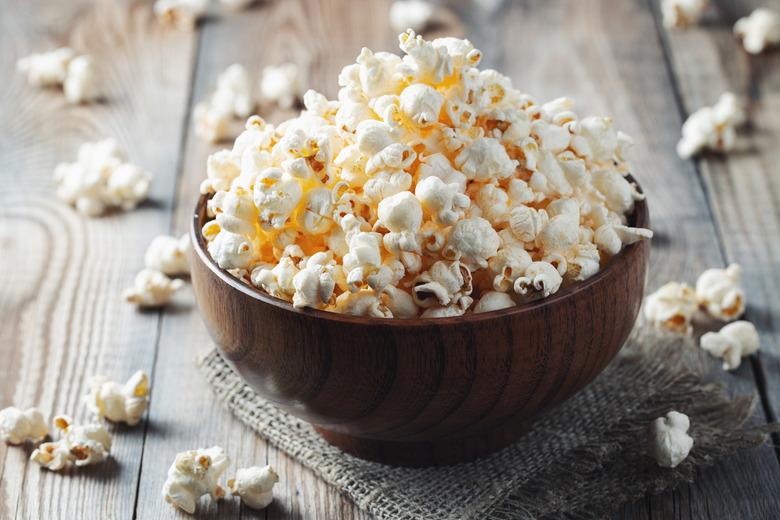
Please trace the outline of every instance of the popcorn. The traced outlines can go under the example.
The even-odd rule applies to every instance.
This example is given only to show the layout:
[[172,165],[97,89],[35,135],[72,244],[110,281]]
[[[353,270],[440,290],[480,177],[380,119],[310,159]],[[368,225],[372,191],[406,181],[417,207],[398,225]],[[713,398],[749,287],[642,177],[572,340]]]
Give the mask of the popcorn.
[[701,19],[709,4],[709,0],[663,0],[661,4],[661,8],[664,26],[668,28],[684,28],[690,25],[695,24]]
[[304,77],[303,72],[295,63],[288,63],[278,66],[267,66],[263,68],[260,89],[262,98],[266,101],[276,103],[281,107],[287,109],[292,108],[298,99],[303,95],[304,83]]
[[170,236],[163,235],[155,237],[148,247],[144,257],[145,265],[148,269],[159,271],[169,276],[184,275],[188,274],[190,270],[188,256],[190,254],[191,246],[189,237],[186,233],[178,238]]
[[190,514],[194,513],[199,499],[205,495],[210,495],[214,501],[225,497],[225,491],[219,484],[220,477],[230,463],[222,447],[215,446],[207,449],[199,449],[178,453],[168,471],[168,475],[163,487],[162,493],[165,501]]
[[735,370],[741,365],[741,358],[757,352],[760,346],[760,341],[758,333],[755,327],[752,323],[740,320],[726,325],[717,332],[706,332],[700,339],[700,347],[715,357],[723,359],[723,369],[728,370]]
[[770,47],[780,44],[780,14],[768,8],[758,8],[752,12],[749,16],[739,19],[734,26],[734,32],[736,36],[742,39],[742,43],[746,51],[752,54],[758,54]]
[[273,487],[279,481],[279,477],[271,466],[253,466],[248,468],[241,468],[237,470],[235,478],[228,481],[228,487],[233,495],[239,496],[244,504],[253,509],[263,509],[270,505],[273,500]]
[[224,6],[229,9],[238,11],[247,7],[251,5],[255,0],[219,0],[220,4]]
[[26,442],[30,442],[34,443],[42,440],[48,435],[49,429],[41,412],[36,408],[30,408],[24,411],[12,406],[4,409],[0,410],[0,440],[10,444],[22,444]]
[[109,456],[111,445],[111,437],[104,427],[98,424],[74,425],[72,419],[67,416],[61,415],[54,418],[53,422],[55,426],[61,433],[61,438],[56,441],[43,443],[36,448],[29,459],[52,471],[60,471],[74,466],[79,467],[98,463],[104,460]]
[[[403,56],[362,48],[354,63],[341,70],[336,101],[310,90],[303,95],[304,109],[294,118],[274,126],[253,115],[231,149],[211,154],[201,192],[211,196],[202,232],[213,260],[248,283],[294,305],[369,317],[423,318],[450,317],[512,305],[556,293],[560,288],[592,276],[627,244],[653,236],[650,231],[629,226],[630,213],[644,197],[628,179],[625,154],[632,141],[604,117],[578,118],[571,99],[561,98],[540,105],[514,88],[510,79],[493,70],[478,70],[482,54],[467,40],[446,37],[427,42],[410,29],[398,37]],[[299,70],[270,69],[263,79],[271,85],[265,98],[291,106],[303,89]],[[217,124],[227,108],[214,115]]]
[[690,421],[687,415],[674,411],[670,411],[663,417],[655,419],[651,424],[649,431],[649,439],[651,451],[659,466],[669,468],[673,468],[680,464],[688,455],[694,443],[693,438],[687,433],[690,426]]
[[97,77],[91,59],[87,56],[77,56],[69,62],[67,75],[63,83],[63,90],[67,101],[73,104],[85,103],[94,100],[98,98],[97,83]]
[[142,371],[136,371],[124,385],[114,382],[103,376],[95,376],[88,381],[89,392],[85,397],[85,403],[92,413],[99,417],[107,419],[113,422],[123,422],[131,426],[137,425],[149,403],[149,382],[146,373]]
[[474,314],[493,311],[513,307],[516,305],[512,297],[504,292],[493,291],[485,292],[474,307]]
[[729,321],[739,318],[745,311],[745,295],[743,290],[739,285],[741,274],[741,267],[737,264],[731,264],[725,269],[707,269],[699,277],[696,283],[696,298],[700,306],[706,310],[711,316],[722,321]]
[[[251,114],[255,106],[251,93],[251,88],[249,76],[245,68],[239,64],[232,64],[219,75],[216,89],[206,101],[200,102],[195,106],[193,114],[196,135],[205,140],[214,143],[219,142],[227,138],[230,132],[231,123],[234,117],[245,118]],[[223,155],[215,159],[214,168],[225,167],[228,157]],[[213,188],[211,184],[204,184],[201,189],[208,189]],[[246,126],[249,130],[249,122]],[[231,153],[230,159],[234,159]]]
[[152,269],[144,269],[135,276],[133,287],[126,290],[123,294],[124,299],[141,307],[159,307],[168,303],[175,292],[184,286],[184,281],[176,279],[172,280],[163,273]]
[[426,28],[432,18],[434,10],[434,6],[427,1],[417,0],[396,0],[391,6],[389,16],[390,25],[393,30],[399,32],[411,29],[418,32]]
[[733,149],[736,141],[736,128],[745,122],[746,114],[737,97],[732,92],[727,92],[721,95],[717,103],[712,107],[704,107],[691,114],[682,126],[682,137],[677,146],[677,154],[684,159],[692,157],[705,149],[709,149],[721,152],[727,152]]
[[230,124],[232,117],[229,111],[225,110],[224,107],[213,106],[208,102],[198,102],[194,108],[193,113],[193,118],[195,126],[195,134],[202,139],[208,142],[213,143],[221,142],[229,136],[230,130]]
[[206,12],[208,8],[208,0],[157,0],[154,5],[153,10],[155,15],[162,24],[169,26],[173,26],[179,29],[190,30],[194,28],[198,21]]
[[54,171],[54,179],[57,185],[57,194],[60,199],[73,206],[81,213],[87,216],[99,216],[111,207],[132,210],[148,196],[151,180],[149,173],[126,161],[126,157],[113,139],[107,139],[102,141],[84,144],[79,148],[77,162],[58,164]]
[[695,290],[689,286],[676,282],[669,282],[645,298],[644,314],[647,320],[654,325],[682,334],[689,335],[692,331],[691,320],[698,307]]
[[16,66],[18,72],[25,74],[28,82],[31,86],[42,87],[59,86],[63,84],[67,78],[69,65],[75,56],[75,52],[67,46],[53,51],[35,54],[19,59]]

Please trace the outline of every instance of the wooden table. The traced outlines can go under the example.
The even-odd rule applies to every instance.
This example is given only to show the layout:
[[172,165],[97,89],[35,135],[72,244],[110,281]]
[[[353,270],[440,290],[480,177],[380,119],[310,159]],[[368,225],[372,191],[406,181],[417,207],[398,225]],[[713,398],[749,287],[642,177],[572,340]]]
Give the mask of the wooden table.
[[[271,463],[282,475],[273,507],[255,514],[230,501],[201,508],[200,518],[368,519],[367,515],[285,455],[262,441],[222,408],[202,381],[193,360],[211,346],[188,287],[164,312],[139,312],[119,297],[142,265],[144,248],[156,234],[185,232],[211,147],[195,137],[191,126],[192,107],[214,87],[217,75],[232,62],[244,63],[255,74],[264,65],[293,61],[309,69],[309,85],[334,98],[340,67],[353,61],[361,46],[397,52],[396,34],[387,26],[388,0],[269,0],[241,14],[213,13],[192,33],[161,28],[151,16],[150,2],[6,0],[0,4],[0,176],[3,186],[0,226],[0,405],[36,405],[48,412],[86,417],[81,401],[87,377],[99,373],[119,378],[144,368],[152,377],[153,393],[147,420],[135,428],[115,428],[113,461],[68,475],[53,474],[27,462],[27,450],[0,446],[0,519],[148,519],[181,517],[159,495],[167,469],[177,451],[219,443],[237,463]],[[761,329],[762,351],[735,372],[718,376],[733,393],[760,392],[756,421],[774,421],[780,405],[780,140],[780,51],[748,58],[730,32],[734,21],[761,4],[780,8],[780,0],[719,1],[701,26],[669,33],[661,26],[658,2],[642,0],[531,0],[500,3],[488,11],[469,2],[452,2],[452,10],[429,35],[467,35],[485,54],[483,65],[508,73],[520,89],[545,100],[564,95],[576,98],[580,114],[608,114],[637,141],[630,155],[635,173],[649,196],[654,232],[650,290],[671,279],[692,282],[701,270],[733,261],[743,264],[749,301],[747,317]],[[780,513],[780,468],[774,448],[766,446],[738,454],[699,474],[695,483],[627,506],[615,518],[777,518]],[[114,136],[136,162],[155,174],[151,200],[135,212],[85,219],[56,199],[50,174],[57,162],[73,160],[80,142]],[[98,105],[71,107],[57,91],[30,89],[13,67],[20,56],[66,44],[91,54],[103,71],[106,99]],[[750,98],[752,122],[732,155],[682,161],[673,152],[685,116],[729,89]],[[261,113],[274,122],[292,115],[263,105]]]

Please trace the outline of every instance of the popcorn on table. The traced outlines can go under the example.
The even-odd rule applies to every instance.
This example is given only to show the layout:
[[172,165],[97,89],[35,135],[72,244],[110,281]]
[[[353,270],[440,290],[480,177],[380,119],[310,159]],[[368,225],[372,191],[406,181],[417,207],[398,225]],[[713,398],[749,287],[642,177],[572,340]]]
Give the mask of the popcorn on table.
[[67,102],[74,104],[86,103],[99,98],[97,75],[91,57],[84,55],[78,55],[67,46],[53,51],[35,54],[17,60],[17,70],[26,75],[28,83],[33,86],[42,87],[62,86]]
[[35,462],[52,471],[59,471],[75,466],[79,467],[98,463],[106,459],[110,455],[111,438],[106,429],[101,425],[96,423],[83,425],[74,425],[72,419],[67,416],[61,415],[54,418],[53,423],[60,432],[60,440],[43,443],[31,454],[30,460]]
[[698,308],[698,304],[695,290],[685,283],[669,282],[645,298],[644,307],[644,313],[647,320],[654,325],[682,334],[689,335],[692,331],[691,321]]
[[151,269],[143,269],[136,276],[132,287],[126,290],[123,294],[124,299],[129,302],[136,304],[140,307],[146,307],[150,308],[163,306],[169,302],[175,292],[184,287],[184,281],[177,279],[171,279],[162,272]]
[[723,270],[717,268],[705,270],[698,278],[696,284],[696,297],[701,307],[711,316],[722,321],[730,321],[738,318],[745,312],[746,300],[745,293],[739,284],[741,276],[741,267],[737,264],[732,264]]
[[122,384],[112,381],[104,376],[94,376],[88,382],[89,391],[85,397],[85,403],[92,413],[99,417],[114,422],[123,422],[131,426],[136,425],[140,420],[148,405],[149,399],[149,384],[148,377],[144,371],[136,371],[126,383]]
[[668,28],[684,28],[694,24],[698,23],[708,8],[709,0],[662,0],[661,8],[664,26]]
[[190,273],[189,260],[189,255],[191,251],[191,244],[189,235],[185,233],[179,237],[161,235],[154,238],[147,249],[144,258],[146,268],[157,271],[169,276],[185,275]]
[[780,14],[768,8],[758,8],[752,12],[749,16],[739,19],[734,26],[734,33],[740,38],[746,51],[752,54],[758,54],[769,48],[780,44]]
[[651,425],[649,435],[652,454],[660,467],[673,468],[680,464],[688,455],[694,444],[693,438],[687,433],[690,426],[690,421],[687,415],[676,411],[670,411],[663,417],[655,419]]
[[99,216],[110,208],[118,208],[124,210],[134,209],[139,203],[147,198],[151,182],[151,176],[136,165],[129,163],[125,154],[113,139],[107,139],[102,141],[87,143],[80,146],[76,162],[57,164],[53,176],[56,183],[58,197],[86,216]]
[[760,346],[760,341],[758,333],[754,325],[749,322],[741,320],[727,324],[717,332],[707,332],[700,338],[700,347],[714,356],[723,359],[723,369],[728,370],[734,370],[740,366],[742,358],[757,352]]
[[297,65],[293,63],[287,63],[277,66],[267,66],[263,68],[260,86],[260,91],[262,99],[268,102],[273,102],[286,109],[292,108],[295,104],[304,94],[304,85],[305,81],[302,69]]
[[419,32],[425,29],[430,22],[434,12],[434,7],[431,3],[421,0],[395,0],[391,6],[389,14],[390,25],[393,30],[397,32],[401,32],[410,29]]
[[10,444],[22,444],[26,442],[30,442],[34,443],[42,440],[48,435],[49,429],[45,419],[40,411],[36,408],[30,408],[24,411],[12,406],[4,409],[0,410],[0,440]]
[[251,115],[255,107],[249,75],[245,68],[239,64],[232,64],[219,75],[215,91],[204,101],[198,103],[195,107],[193,113],[196,135],[209,142],[220,142],[229,136],[231,123],[234,118],[246,118]]
[[704,107],[692,113],[682,126],[682,137],[677,146],[678,155],[682,158],[687,159],[706,149],[721,152],[727,152],[733,149],[736,142],[736,129],[746,121],[746,114],[741,102],[732,92],[723,93],[713,107]]
[[239,496],[245,505],[254,509],[263,509],[269,506],[273,500],[273,487],[279,480],[278,476],[271,466],[253,466],[246,468],[241,468],[237,470],[235,478],[228,481],[228,487],[233,495]]
[[205,15],[208,8],[209,0],[156,0],[153,9],[155,15],[162,24],[175,27],[179,29],[190,30],[194,28],[201,17]]
[[[202,229],[209,253],[220,267],[238,274],[242,280],[294,305],[370,317],[442,317],[501,308],[552,295],[565,285],[589,278],[626,245],[652,237],[652,231],[630,227],[627,219],[643,196],[626,177],[629,169],[624,157],[632,139],[615,129],[610,117],[577,118],[571,99],[561,98],[541,105],[513,88],[510,79],[495,71],[477,69],[482,54],[467,40],[446,37],[427,42],[410,30],[398,36],[404,56],[362,49],[356,61],[340,72],[338,101],[311,90],[303,96],[305,108],[299,116],[274,126],[253,115],[231,149],[210,155],[200,193],[213,194],[206,208],[210,219]],[[300,75],[270,68],[262,81],[270,83],[266,97],[291,104],[300,88]]]
[[174,506],[190,514],[194,514],[199,498],[205,495],[210,495],[212,499],[217,500],[225,497],[225,490],[218,484],[222,474],[230,463],[222,447],[217,446],[206,449],[199,449],[178,453],[168,471],[168,475],[163,487],[162,493],[165,500]]

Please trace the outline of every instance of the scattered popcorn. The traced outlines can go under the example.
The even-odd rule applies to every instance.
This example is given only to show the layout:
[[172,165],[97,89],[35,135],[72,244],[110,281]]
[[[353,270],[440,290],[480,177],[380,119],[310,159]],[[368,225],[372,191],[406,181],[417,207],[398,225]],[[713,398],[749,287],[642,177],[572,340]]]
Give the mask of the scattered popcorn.
[[147,374],[142,371],[136,371],[124,385],[114,382],[103,376],[95,376],[88,381],[89,392],[85,397],[85,402],[90,411],[99,417],[107,419],[113,422],[123,422],[131,426],[137,425],[148,405],[149,384]]
[[193,118],[195,126],[195,134],[202,139],[211,143],[215,143],[223,141],[229,137],[230,133],[230,127],[232,116],[230,112],[225,110],[221,107],[214,106],[207,102],[198,102],[194,108],[193,113]]
[[288,63],[278,66],[267,66],[263,68],[260,87],[261,95],[265,101],[276,103],[282,108],[289,109],[293,107],[298,99],[303,95],[304,82],[303,72],[299,66],[293,63]]
[[8,407],[0,411],[0,440],[10,444],[21,444],[27,442],[38,442],[44,439],[50,430],[41,412],[35,408],[30,408],[24,411],[14,407]]
[[57,185],[57,194],[59,198],[75,207],[77,211],[88,216],[99,216],[110,208],[119,208],[125,210],[133,209],[148,196],[151,180],[150,175],[138,167],[128,162],[126,157],[113,139],[83,144],[79,149],[76,163],[60,163],[54,170],[54,179]]
[[144,269],[135,276],[133,287],[125,291],[123,295],[124,299],[141,307],[159,307],[168,303],[174,293],[184,285],[184,281],[177,279],[170,279],[162,272],[151,269]]
[[38,53],[22,58],[17,61],[17,71],[26,75],[28,83],[32,86],[41,87],[59,86],[63,84],[67,78],[69,65],[75,56],[75,52],[67,46],[53,51],[42,53]]
[[[223,269],[241,273],[242,280],[297,306],[361,316],[395,318],[462,316],[468,312],[484,312],[552,295],[565,286],[591,277],[627,245],[652,236],[652,231],[629,226],[629,216],[644,196],[626,176],[629,170],[624,158],[632,139],[615,129],[610,117],[577,118],[572,100],[563,97],[541,105],[513,88],[510,79],[495,71],[477,69],[481,54],[469,41],[446,37],[427,42],[410,30],[398,36],[403,56],[365,49],[340,73],[338,101],[309,90],[303,97],[304,107],[299,116],[274,126],[253,115],[231,149],[215,153],[209,159],[201,193],[212,195],[207,205],[208,220],[201,230],[212,258]],[[302,78],[295,68],[269,68],[263,78],[265,98],[290,106],[301,93]]]
[[63,89],[66,99],[71,103],[76,104],[89,102],[98,98],[97,82],[97,78],[92,61],[88,56],[79,56],[72,59],[68,66],[68,72],[63,85]]
[[780,44],[780,14],[770,9],[764,8],[758,8],[752,12],[749,16],[739,19],[734,26],[734,33],[740,38],[746,51],[752,54],[758,54],[762,52],[766,49]]
[[99,463],[109,456],[111,445],[111,437],[104,427],[98,424],[74,425],[70,417],[62,415],[54,418],[53,422],[55,426],[61,433],[61,438],[57,441],[42,443],[31,455],[30,460],[35,462],[52,471],[58,471],[67,469],[74,465],[78,467]]
[[168,276],[185,275],[190,272],[188,255],[190,254],[191,246],[189,237],[186,233],[178,238],[170,236],[163,235],[155,237],[148,247],[144,257],[145,265],[147,269],[158,271]]
[[164,499],[174,506],[190,514],[194,513],[199,499],[205,495],[210,495],[212,499],[217,500],[225,497],[225,491],[219,484],[219,479],[229,464],[229,460],[221,447],[216,446],[211,448],[186,451],[177,454],[174,462],[168,470],[168,476],[164,484],[162,492]]
[[42,87],[62,86],[67,102],[75,104],[90,102],[98,98],[97,76],[91,59],[86,55],[77,56],[72,49],[65,47],[50,52],[34,54],[17,61],[17,70],[27,76],[28,83],[33,86]]
[[725,269],[707,269],[699,277],[696,283],[696,298],[703,309],[714,318],[724,321],[730,321],[738,318],[745,312],[746,298],[743,290],[739,285],[741,274],[741,267],[737,264],[731,264]]
[[195,27],[198,21],[206,12],[208,8],[208,0],[157,0],[154,5],[153,9],[156,16],[162,24],[184,30],[190,30]]
[[687,457],[694,443],[693,438],[687,433],[690,426],[690,421],[687,415],[674,411],[670,411],[663,417],[658,418],[651,424],[649,436],[652,454],[660,467],[674,468]]
[[427,1],[417,0],[396,0],[391,6],[389,15],[390,25],[393,30],[397,32],[402,32],[408,29],[419,32],[426,28],[432,18],[434,10],[434,6]]
[[706,10],[709,4],[709,0],[662,0],[661,8],[664,26],[668,28],[684,28],[699,22]]
[[741,320],[726,325],[717,332],[706,332],[700,339],[700,347],[714,356],[723,359],[723,369],[728,370],[735,370],[741,365],[741,358],[751,355],[759,350],[760,344],[758,332],[752,323]]
[[244,504],[253,509],[263,509],[269,506],[273,500],[273,487],[279,480],[278,476],[271,466],[260,467],[258,466],[253,466],[248,468],[241,468],[237,470],[235,478],[228,481],[228,487],[233,495],[239,496]]
[[677,146],[678,155],[685,160],[706,149],[722,152],[727,152],[733,149],[736,141],[736,128],[745,122],[746,114],[737,97],[732,92],[723,93],[714,107],[704,107],[691,114],[682,126],[682,137]]
[[216,89],[206,101],[199,102],[194,108],[193,115],[196,135],[205,140],[214,143],[222,141],[230,135],[231,123],[235,117],[246,118],[251,114],[255,107],[251,92],[251,84],[248,73],[241,64],[232,64],[219,75]]
[[647,320],[654,325],[682,334],[689,335],[692,331],[691,320],[697,310],[698,304],[695,290],[685,283],[669,282],[645,298],[644,313]]

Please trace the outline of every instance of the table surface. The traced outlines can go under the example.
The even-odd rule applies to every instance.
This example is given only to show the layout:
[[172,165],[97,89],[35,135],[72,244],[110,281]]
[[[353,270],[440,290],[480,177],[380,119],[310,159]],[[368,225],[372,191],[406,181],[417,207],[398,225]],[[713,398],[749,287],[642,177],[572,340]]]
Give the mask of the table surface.
[[[310,86],[334,98],[340,68],[353,61],[362,45],[377,50],[397,50],[396,34],[387,26],[388,0],[269,0],[238,14],[214,12],[192,32],[163,29],[152,18],[149,1],[7,0],[0,4],[0,177],[4,187],[0,207],[0,316],[0,405],[36,405],[44,411],[86,417],[80,401],[88,376],[100,373],[119,379],[140,368],[151,374],[153,393],[147,419],[135,428],[115,428],[111,461],[68,475],[49,473],[28,462],[28,450],[0,446],[0,519],[148,519],[182,517],[159,496],[167,469],[177,451],[216,444],[224,446],[234,462],[272,464],[281,475],[274,504],[264,512],[250,512],[233,500],[201,507],[200,518],[369,519],[357,507],[278,450],[266,444],[223,409],[202,381],[193,360],[211,346],[188,286],[164,311],[140,312],[119,297],[142,265],[144,248],[157,234],[186,231],[207,157],[215,148],[195,138],[191,123],[192,107],[214,87],[217,75],[232,62],[243,63],[256,75],[262,66],[292,61],[308,69]],[[701,270],[734,261],[742,264],[749,302],[747,316],[761,330],[762,350],[735,372],[717,375],[732,393],[759,392],[761,399],[754,416],[758,422],[775,421],[780,402],[780,136],[780,98],[780,51],[749,58],[730,33],[734,21],[761,4],[780,8],[780,0],[717,1],[700,26],[672,33],[662,28],[657,0],[562,0],[497,2],[454,2],[427,35],[467,35],[485,54],[483,65],[506,72],[520,89],[544,100],[564,95],[577,99],[580,114],[608,114],[637,141],[631,153],[633,172],[647,191],[654,233],[649,290],[671,279],[692,282]],[[738,454],[698,474],[696,482],[624,507],[615,518],[643,519],[776,518],[780,509],[780,467],[775,449],[768,445]],[[135,162],[155,174],[150,202],[132,212],[91,219],[82,217],[56,199],[51,178],[56,163],[73,160],[80,142],[115,137]],[[105,98],[100,104],[70,107],[56,90],[30,89],[14,68],[18,57],[65,44],[90,53],[103,71]],[[674,151],[684,116],[729,89],[751,100],[751,122],[734,153],[691,161],[679,160]],[[261,105],[260,114],[277,122],[293,114]]]

